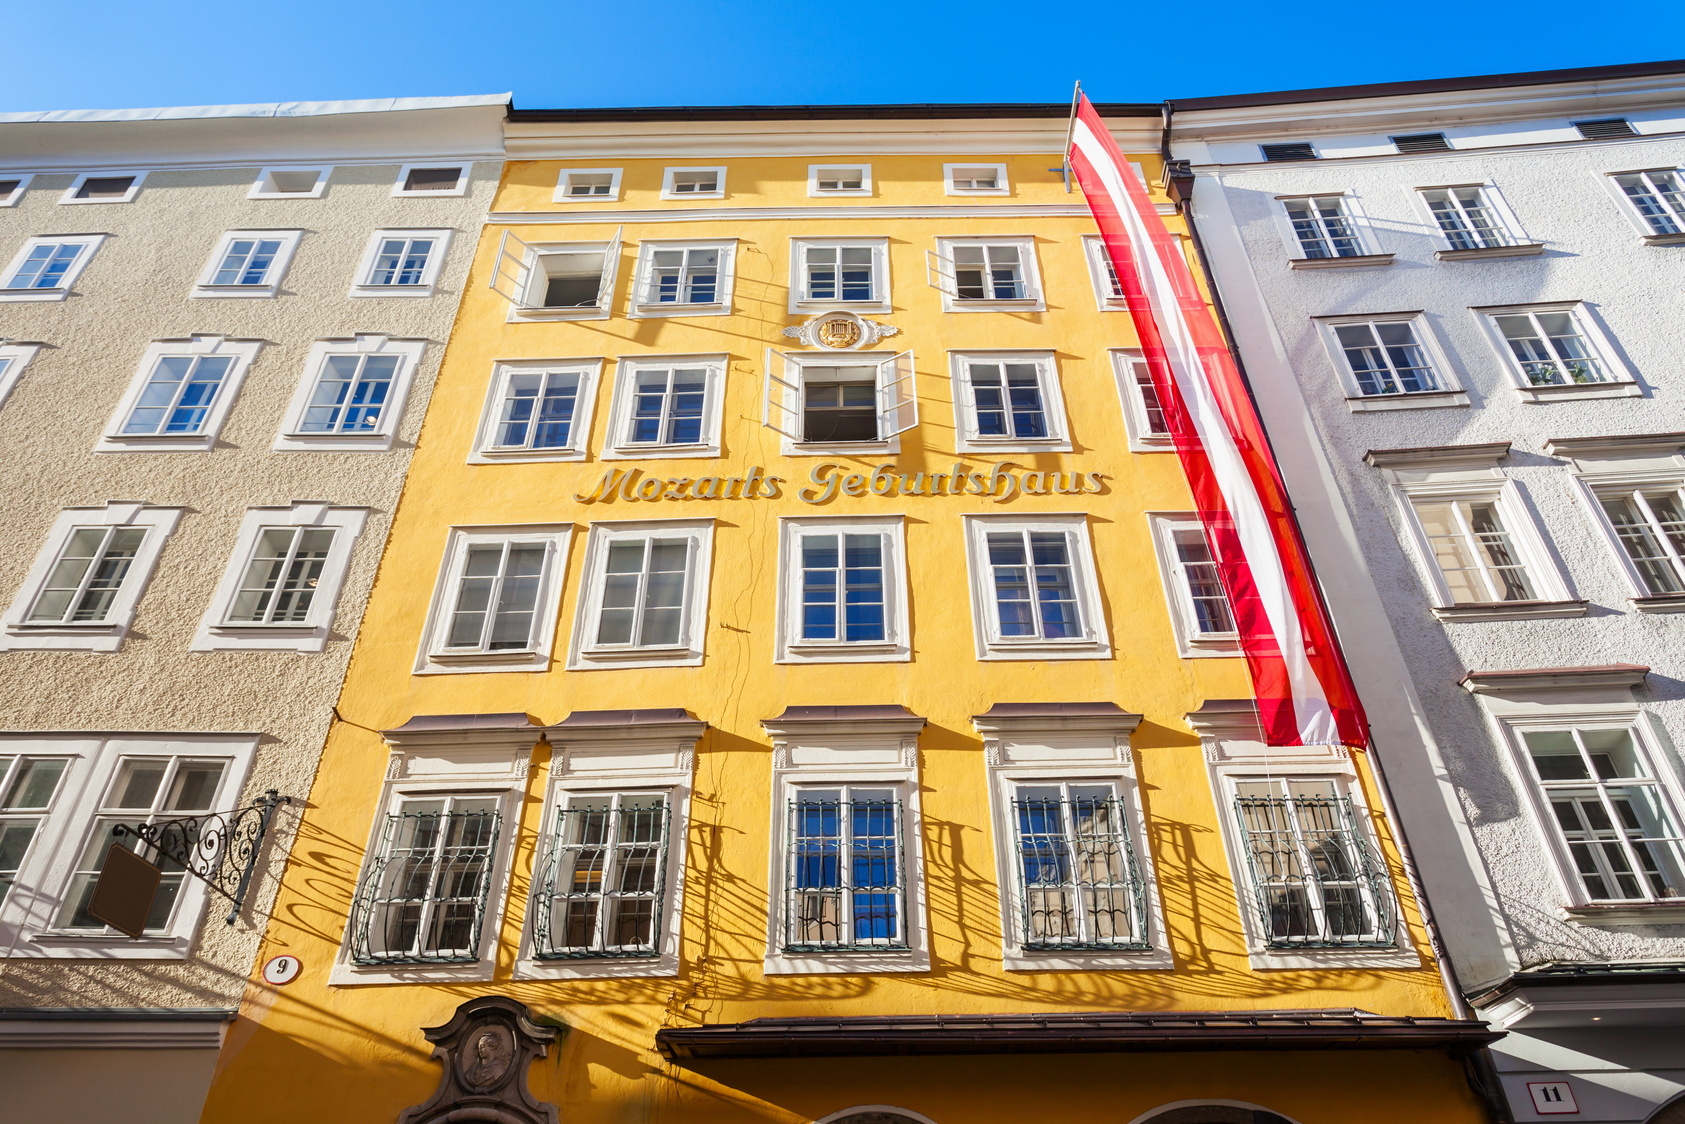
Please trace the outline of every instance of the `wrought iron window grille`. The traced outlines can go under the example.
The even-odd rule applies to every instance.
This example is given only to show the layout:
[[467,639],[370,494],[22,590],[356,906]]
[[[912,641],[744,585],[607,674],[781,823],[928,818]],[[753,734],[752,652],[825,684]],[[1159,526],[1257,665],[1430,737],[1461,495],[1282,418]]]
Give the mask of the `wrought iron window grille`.
[[116,839],[130,834],[153,848],[155,858],[175,865],[232,903],[224,923],[234,925],[247,892],[275,809],[282,804],[290,804],[292,800],[272,788],[246,808],[135,824],[113,824],[110,834]]
[[534,903],[534,958],[542,960],[654,957],[659,955],[663,929],[671,812],[665,796],[642,797],[622,795],[610,804],[583,804],[560,810]]
[[1080,950],[1149,950],[1146,897],[1121,799],[1068,798],[1022,798],[1012,800],[1020,889],[1020,940],[1025,951]]
[[903,807],[899,799],[808,799],[796,798],[788,803],[784,876],[784,953],[804,953],[846,951],[904,951],[910,948],[906,931]]
[[352,961],[359,966],[415,963],[440,964],[477,962],[501,823],[501,814],[495,810],[389,813],[377,856],[372,859],[355,895],[352,910]]
[[1235,803],[1266,946],[1270,948],[1395,948],[1397,919],[1384,866],[1370,848],[1357,823],[1349,797],[1302,796],[1237,796]]

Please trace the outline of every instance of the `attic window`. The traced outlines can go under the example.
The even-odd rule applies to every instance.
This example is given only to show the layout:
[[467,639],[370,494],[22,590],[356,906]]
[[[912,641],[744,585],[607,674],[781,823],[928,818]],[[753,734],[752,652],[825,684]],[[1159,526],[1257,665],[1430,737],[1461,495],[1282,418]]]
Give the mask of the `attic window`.
[[1265,160],[1271,162],[1314,160],[1318,158],[1312,145],[1308,143],[1282,143],[1260,145]]
[[76,199],[121,199],[125,197],[134,183],[134,176],[122,176],[118,177],[87,177],[75,194]]
[[1612,118],[1572,122],[1583,139],[1599,139],[1634,136],[1638,135],[1627,120],[1623,118]]
[[461,177],[462,170],[460,166],[424,168],[419,167],[410,169],[404,181],[403,190],[407,192],[430,191],[450,191],[456,188]]
[[270,173],[270,189],[273,193],[282,194],[306,193],[313,190],[319,178],[319,172],[311,171],[275,171]]
[[1395,136],[1390,138],[1400,154],[1406,154],[1441,151],[1447,151],[1451,148],[1443,133],[1426,133]]
[[19,178],[0,179],[0,204],[8,202],[21,185],[23,181]]

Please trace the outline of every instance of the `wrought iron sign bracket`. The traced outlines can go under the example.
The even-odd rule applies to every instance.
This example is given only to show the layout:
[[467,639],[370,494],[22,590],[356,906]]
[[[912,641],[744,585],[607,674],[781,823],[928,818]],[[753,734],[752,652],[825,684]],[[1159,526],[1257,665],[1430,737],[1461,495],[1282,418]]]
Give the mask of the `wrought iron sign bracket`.
[[272,788],[246,808],[135,825],[119,824],[111,829],[114,836],[132,835],[154,848],[160,859],[168,859],[233,904],[225,920],[229,926],[235,923],[252,879],[259,854],[276,808],[293,801]]

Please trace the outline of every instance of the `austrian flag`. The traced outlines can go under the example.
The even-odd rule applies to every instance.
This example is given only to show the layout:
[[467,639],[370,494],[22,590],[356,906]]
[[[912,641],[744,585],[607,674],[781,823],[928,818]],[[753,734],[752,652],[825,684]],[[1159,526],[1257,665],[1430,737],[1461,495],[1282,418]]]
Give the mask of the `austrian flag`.
[[1180,250],[1161,221],[1144,188],[1094,108],[1083,95],[1075,115],[1068,158],[1109,253],[1233,612],[1259,706],[1263,737],[1268,745],[1365,745],[1367,724],[1335,638],[1259,417]]

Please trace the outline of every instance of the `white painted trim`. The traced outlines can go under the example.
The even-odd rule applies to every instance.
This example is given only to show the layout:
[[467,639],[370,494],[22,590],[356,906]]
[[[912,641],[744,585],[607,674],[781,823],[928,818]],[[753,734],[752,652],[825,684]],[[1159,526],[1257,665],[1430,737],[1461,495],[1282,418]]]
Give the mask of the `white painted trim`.
[[[605,461],[634,459],[639,460],[676,458],[691,459],[716,458],[720,457],[725,383],[730,365],[730,356],[723,353],[693,355],[636,355],[617,358],[607,428],[599,458]],[[700,438],[695,444],[634,443],[629,439],[636,395],[636,377],[639,370],[650,368],[674,369],[683,366],[703,367],[707,372]]]
[[1541,602],[1567,602],[1573,598],[1520,494],[1518,484],[1495,468],[1487,471],[1411,472],[1408,480],[1399,481],[1395,472],[1392,488],[1406,540],[1413,551],[1426,588],[1436,598],[1434,608],[1459,609],[1436,562],[1434,552],[1415,509],[1413,500],[1494,502],[1537,596],[1525,602],[1469,602],[1465,607],[1515,605],[1522,611]]
[[[187,340],[163,340],[152,343],[144,353],[135,374],[95,447],[98,453],[208,452],[215,446],[220,430],[251,366],[265,342],[260,340],[232,340],[217,334],[198,334]],[[199,432],[191,434],[123,434],[123,429],[159,361],[167,357],[196,357],[229,355],[234,359],[214,396]]]
[[[1394,313],[1369,313],[1312,317],[1313,323],[1349,404],[1355,401],[1370,409],[1376,409],[1382,401],[1392,409],[1414,408],[1419,401],[1423,406],[1468,405],[1468,396],[1446,354],[1441,347],[1428,319],[1421,311]],[[1372,327],[1382,323],[1408,323],[1417,344],[1426,352],[1438,388],[1433,391],[1369,395],[1363,393],[1335,331],[1338,326],[1360,324]],[[1461,395],[1461,401],[1446,401],[1446,395]],[[1362,412],[1356,405],[1352,412]]]
[[[619,167],[566,167],[559,170],[557,183],[552,196],[552,202],[576,205],[619,201],[623,169]],[[605,175],[610,176],[609,191],[600,195],[570,195],[566,193],[569,178],[574,175]]]
[[[381,333],[360,333],[351,340],[318,340],[312,346],[306,358],[303,375],[296,388],[281,429],[272,447],[276,451],[384,452],[392,448],[410,390],[427,348],[427,340],[395,340]],[[387,396],[374,429],[347,433],[314,433],[300,432],[318,383],[325,373],[330,356],[347,355],[395,355],[398,360]]]
[[20,378],[43,345],[39,343],[10,343],[0,344],[0,361],[5,363],[4,369],[0,369],[0,407],[3,407]]
[[[1006,196],[1011,194],[1007,164],[980,161],[971,162],[943,163],[944,194],[951,196]],[[962,187],[956,186],[956,172],[987,170],[994,171],[996,184],[993,188]]]
[[[519,294],[520,300],[510,300],[505,319],[510,323],[564,321],[607,320],[612,314],[624,244],[617,236],[606,240],[524,242],[509,232],[509,238],[523,246],[521,261],[527,279]],[[603,253],[602,274],[599,279],[599,301],[592,305],[549,307],[542,304],[550,276],[542,262],[549,254],[592,253],[599,250]],[[636,279],[639,275],[635,269],[632,299],[636,299]],[[636,306],[628,310],[628,316],[636,316]],[[722,276],[719,283],[724,284],[728,281]],[[687,310],[699,306],[681,306]],[[693,315],[707,314],[702,312],[689,312]]]
[[[778,565],[776,595],[774,663],[782,664],[907,662],[911,659],[907,565],[903,515],[881,516],[781,516],[779,520]],[[803,595],[799,540],[804,533],[867,534],[876,532],[883,542],[882,575],[885,640],[872,642],[804,641],[799,634]],[[843,605],[839,590],[837,630],[843,628]]]
[[1207,636],[1195,632],[1190,592],[1180,578],[1180,566],[1173,538],[1175,531],[1198,530],[1204,535],[1204,528],[1195,512],[1146,512],[1146,516],[1173,632],[1180,655],[1184,658],[1238,657],[1242,655],[1237,633]]
[[[1073,449],[1057,365],[1057,356],[1054,350],[1020,349],[953,351],[948,352],[951,392],[954,414],[956,452],[980,455],[1029,454],[1048,452],[1069,452]],[[1038,370],[1047,436],[1038,438],[979,436],[975,401],[967,365],[970,361],[993,361],[1001,363],[1034,363]],[[1010,404],[1003,402],[1003,408],[1010,412]]]
[[[333,169],[329,165],[307,166],[274,165],[261,168],[257,177],[247,194],[247,199],[314,199],[322,197]],[[287,173],[314,172],[318,175],[314,185],[309,192],[284,192],[275,190],[273,176],[277,172]]]
[[[1472,308],[1476,321],[1504,371],[1508,374],[1518,394],[1525,400],[1538,403],[1584,398],[1631,397],[1643,395],[1634,375],[1583,301],[1570,300]],[[1500,315],[1543,312],[1567,312],[1590,345],[1596,357],[1605,367],[1610,377],[1608,382],[1535,386],[1528,381],[1506,339],[1496,325],[1495,318]]]
[[[195,286],[187,295],[192,299],[245,298],[272,298],[279,294],[280,286],[304,232],[300,229],[227,230],[218,240]],[[238,240],[261,241],[265,239],[280,241],[280,245],[264,275],[263,283],[214,285],[213,280],[233,243]]]
[[[593,521],[589,526],[566,665],[569,671],[630,669],[653,667],[700,666],[704,658],[711,587],[711,573],[714,518],[691,519]],[[687,540],[687,585],[677,644],[659,648],[602,648],[595,640],[601,612],[609,548],[618,539],[662,536]]]
[[[124,168],[98,171],[91,171],[79,173],[58,201],[62,205],[116,204],[132,202],[144,183],[148,171]],[[77,193],[81,190],[86,180],[93,178],[117,178],[125,175],[134,176],[133,181],[121,198],[76,198]]]
[[[418,197],[422,198],[461,197],[466,194],[472,175],[472,161],[439,160],[408,163],[401,165],[391,192],[391,197]],[[412,171],[422,169],[442,169],[452,167],[458,168],[458,178],[455,188],[440,190],[408,190],[405,185]]]
[[[870,163],[842,160],[827,164],[809,164],[807,178],[807,196],[815,198],[846,197],[869,197],[875,195],[872,179],[872,167]],[[822,172],[857,170],[861,173],[861,187],[857,189],[821,189],[818,184]]]
[[1108,352],[1111,358],[1130,450],[1135,453],[1175,453],[1175,438],[1169,434],[1152,435],[1146,413],[1146,406],[1135,376],[1134,363],[1146,363],[1140,348],[1109,348]]
[[[732,316],[737,238],[643,239],[638,244],[635,271],[631,281],[626,315],[629,319],[716,316]],[[653,253],[657,250],[684,250],[689,249],[714,249],[720,252],[714,302],[692,304],[647,302],[646,298],[650,285],[650,274],[653,269]]]
[[[662,200],[721,199],[726,197],[726,183],[727,167],[723,165],[708,165],[700,166],[671,166],[664,168],[660,196]],[[693,191],[680,193],[674,190],[676,176],[680,173],[702,173],[711,172],[716,173],[715,190],[708,192]]]
[[[801,236],[790,238],[788,297],[787,310],[792,317],[816,315],[835,310],[863,313],[888,313],[892,311],[890,268],[887,237],[850,237],[832,238]],[[874,299],[869,301],[819,300],[806,298],[807,280],[806,260],[808,250],[815,249],[868,248],[872,254],[872,279]],[[841,290],[841,265],[839,261],[837,269],[837,288]]]
[[[599,357],[586,359],[537,359],[501,360],[494,363],[480,420],[467,460],[471,464],[524,463],[585,460],[604,359]],[[573,418],[570,423],[568,445],[543,449],[498,449],[492,445],[510,376],[516,373],[556,372],[573,372],[579,375]]]
[[[837,205],[794,205],[778,207],[720,207],[658,210],[630,209],[581,212],[525,211],[489,211],[485,224],[498,226],[676,222],[721,221],[777,221],[827,219],[909,219],[924,218],[972,220],[982,218],[1091,218],[1086,206],[1029,204]],[[1176,214],[1173,205],[1157,203],[1156,211],[1163,216]]]
[[938,286],[942,299],[942,310],[947,313],[988,313],[992,312],[1037,313],[1047,311],[1034,235],[988,235],[984,236],[938,236],[935,240],[935,253],[950,264],[950,268],[958,269],[953,262],[955,248],[963,246],[1013,246],[1018,249],[1026,296],[1012,299],[962,299],[945,287]]
[[[449,228],[382,228],[372,232],[347,295],[349,299],[368,298],[427,298],[432,297],[455,231]],[[435,243],[424,266],[420,282],[414,285],[381,285],[370,280],[384,240],[401,237],[407,241],[425,237],[433,239]]]
[[[499,672],[542,672],[548,670],[554,646],[554,636],[575,525],[569,524],[522,524],[495,526],[451,526],[447,532],[439,571],[419,642],[412,674],[479,674]],[[459,586],[461,574],[470,545],[509,541],[543,543],[548,547],[542,584],[535,601],[530,648],[513,651],[446,653],[443,643]]]
[[[1021,515],[963,514],[976,657],[981,661],[1040,660],[1101,660],[1113,658],[1107,630],[1086,513],[1026,513]],[[1003,640],[997,636],[998,619],[986,541],[987,532],[992,528],[1012,531],[1035,530],[1063,532],[1068,536],[1073,581],[1085,636],[1065,640]]]
[[8,283],[13,280],[34,247],[45,244],[52,245],[78,244],[83,247],[71,265],[60,278],[62,284],[48,288],[0,288],[0,302],[61,302],[68,296],[76,281],[109,235],[102,233],[89,234],[34,236],[27,239],[0,276]]
[[9,208],[17,206],[27,192],[34,177],[33,173],[4,172],[0,174],[0,178],[15,178],[19,181],[17,186],[0,199],[0,208]]

